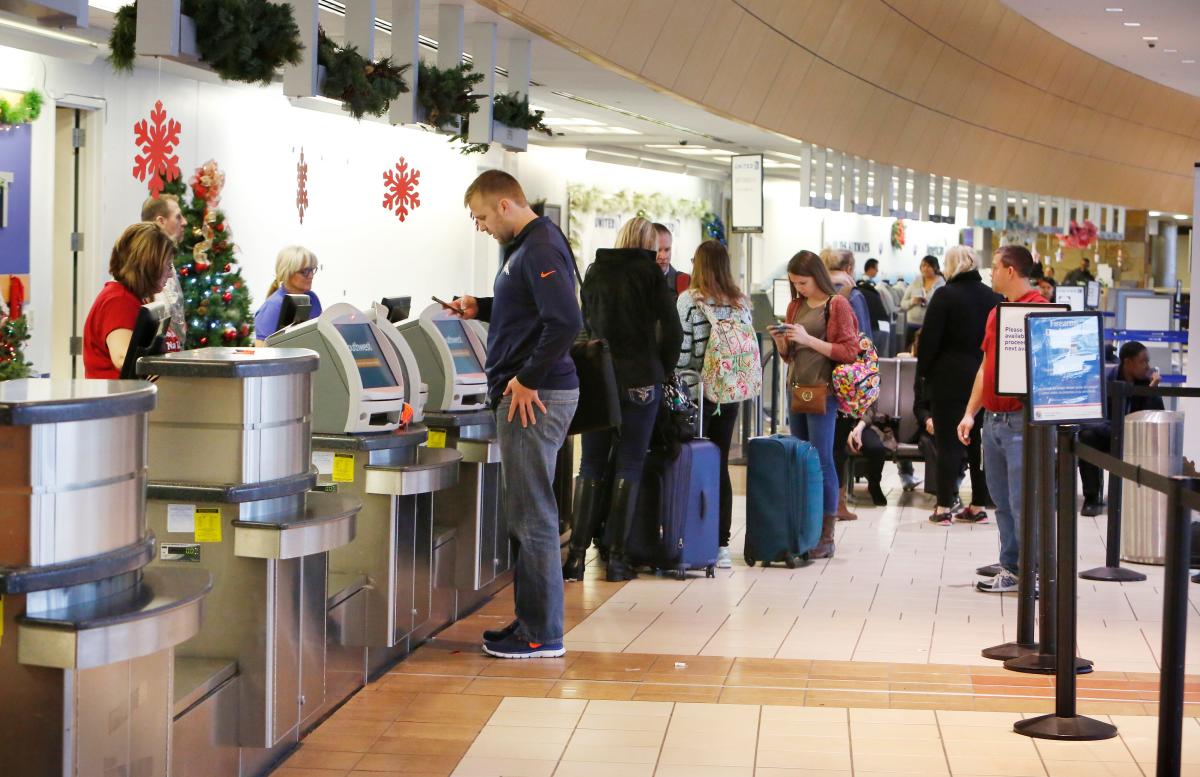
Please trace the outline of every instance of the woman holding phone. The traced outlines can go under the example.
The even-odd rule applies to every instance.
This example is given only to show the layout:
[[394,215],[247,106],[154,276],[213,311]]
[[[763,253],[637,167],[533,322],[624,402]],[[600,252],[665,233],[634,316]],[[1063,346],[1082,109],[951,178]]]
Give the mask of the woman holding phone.
[[771,328],[771,335],[781,356],[789,366],[788,381],[792,397],[791,430],[793,435],[812,444],[820,457],[823,481],[823,524],[820,542],[809,554],[813,559],[832,557],[835,549],[833,536],[837,521],[839,482],[833,458],[837,411],[836,397],[831,385],[834,364],[852,362],[858,353],[858,322],[848,300],[836,292],[831,278],[820,256],[810,251],[801,251],[790,259],[787,269],[793,297],[786,314],[786,323]]

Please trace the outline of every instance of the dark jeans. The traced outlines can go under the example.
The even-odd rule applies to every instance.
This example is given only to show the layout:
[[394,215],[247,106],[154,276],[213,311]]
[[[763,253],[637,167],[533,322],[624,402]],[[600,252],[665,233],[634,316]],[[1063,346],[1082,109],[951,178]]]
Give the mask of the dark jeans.
[[580,477],[599,480],[605,478],[610,459],[615,449],[615,459],[613,463],[613,474],[615,478],[630,481],[641,481],[646,455],[662,395],[660,387],[651,386],[644,388],[631,388],[622,392],[620,401],[622,422],[619,431],[607,431],[589,432],[582,435],[582,449]]
[[825,412],[816,414],[796,413],[790,415],[790,429],[793,436],[811,443],[817,450],[821,464],[823,479],[823,487],[824,515],[835,515],[838,505],[838,474],[833,460],[834,438],[837,412],[837,400],[831,392],[828,398]]
[[[1082,484],[1085,503],[1098,504],[1102,503],[1105,495],[1103,491],[1103,473],[1097,466],[1079,459],[1079,470]],[[1112,443],[1110,430],[1105,426],[1085,426],[1080,430],[1079,441],[1082,443],[1102,451],[1109,452]]]
[[[922,429],[919,435],[917,444],[923,460],[925,468],[923,487],[923,493],[937,495],[938,454],[937,445],[934,437],[928,434]],[[912,461],[900,463],[907,464],[909,473],[913,471]]]
[[888,452],[878,434],[872,427],[867,426],[862,433],[862,446],[861,455],[865,458],[867,469],[867,480],[869,484],[877,487],[880,485],[884,463],[888,456]]
[[706,405],[703,423],[703,434],[718,447],[720,454],[720,502],[719,525],[719,545],[726,548],[729,544],[731,529],[732,503],[733,496],[729,470],[729,453],[733,436],[737,423],[739,403],[727,403],[719,405]]
[[510,423],[507,419],[512,397],[505,397],[495,411],[502,466],[502,505],[516,549],[514,580],[515,613],[518,623],[517,636],[531,642],[554,642],[562,639],[564,626],[562,565],[557,502],[554,487],[555,464],[578,401],[578,390],[541,390],[538,395],[548,411],[544,414],[535,409],[537,423],[523,428],[518,413]]
[[931,405],[937,451],[937,505],[948,509],[954,504],[965,457],[969,468],[972,491],[970,505],[985,506],[990,500],[987,483],[981,464],[982,458],[981,445],[983,422],[982,414],[977,415],[968,446],[963,446],[957,435],[957,428],[966,409],[966,401],[933,401]]
[[839,487],[845,488],[848,483],[842,482],[846,475],[846,466],[848,446],[848,436],[857,424],[857,420],[838,411],[836,418],[834,433],[833,457],[838,479]]

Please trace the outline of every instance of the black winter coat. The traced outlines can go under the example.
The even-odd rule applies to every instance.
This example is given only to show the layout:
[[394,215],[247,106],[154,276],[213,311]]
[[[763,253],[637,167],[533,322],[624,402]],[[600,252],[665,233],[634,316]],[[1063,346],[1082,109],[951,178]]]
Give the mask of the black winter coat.
[[590,338],[606,338],[610,347],[618,384],[623,389],[661,384],[673,369],[679,354],[682,338],[681,324],[675,305],[675,296],[669,288],[665,277],[655,262],[655,252],[641,249],[599,249],[593,264],[587,269],[581,290],[581,302],[585,331]]
[[930,401],[968,401],[983,357],[981,348],[989,313],[1003,299],[982,282],[981,275],[975,270],[954,275],[930,300],[920,338],[918,352],[918,376],[923,377]]

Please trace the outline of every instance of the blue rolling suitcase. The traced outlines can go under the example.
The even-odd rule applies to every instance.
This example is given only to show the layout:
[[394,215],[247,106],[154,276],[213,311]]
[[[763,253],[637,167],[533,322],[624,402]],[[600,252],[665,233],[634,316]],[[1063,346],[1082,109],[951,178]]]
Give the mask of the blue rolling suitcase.
[[626,543],[626,551],[633,564],[673,571],[678,579],[685,579],[687,570],[704,569],[708,577],[714,577],[718,550],[719,516],[719,479],[720,453],[716,445],[708,440],[696,439],[681,445],[679,456],[672,460],[660,451],[652,450],[647,458],[638,500],[638,506]]
[[823,515],[823,477],[818,453],[813,446],[790,435],[773,435],[749,440],[747,459],[748,470],[746,527],[744,558],[749,567],[759,560],[765,566],[774,561],[783,561],[790,569],[807,561],[807,553],[819,542]]

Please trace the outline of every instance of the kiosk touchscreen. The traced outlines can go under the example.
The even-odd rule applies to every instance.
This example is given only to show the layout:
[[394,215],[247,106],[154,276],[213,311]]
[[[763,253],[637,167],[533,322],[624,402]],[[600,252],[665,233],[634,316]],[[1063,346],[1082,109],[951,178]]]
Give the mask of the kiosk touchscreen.
[[401,362],[385,334],[365,313],[344,302],[327,308],[317,319],[297,324],[275,333],[266,341],[269,347],[309,348],[320,355],[320,365],[314,379],[313,428],[314,433],[343,434],[392,431],[399,426],[405,400],[405,388]]
[[433,304],[425,309],[418,319],[397,324],[397,329],[407,341],[416,357],[420,373],[430,389],[427,409],[440,412],[458,412],[482,410],[488,407],[487,382],[484,367],[486,360],[486,336],[482,327],[476,322],[462,320],[445,311],[439,304]]
[[400,298],[384,298],[383,303],[374,305],[364,312],[369,320],[375,324],[384,337],[387,345],[393,348],[399,361],[404,385],[406,389],[406,400],[413,409],[412,421],[417,424],[424,420],[424,409],[428,402],[428,387],[422,380],[421,373],[416,356],[406,340],[399,332],[393,319],[394,309],[388,302]]

